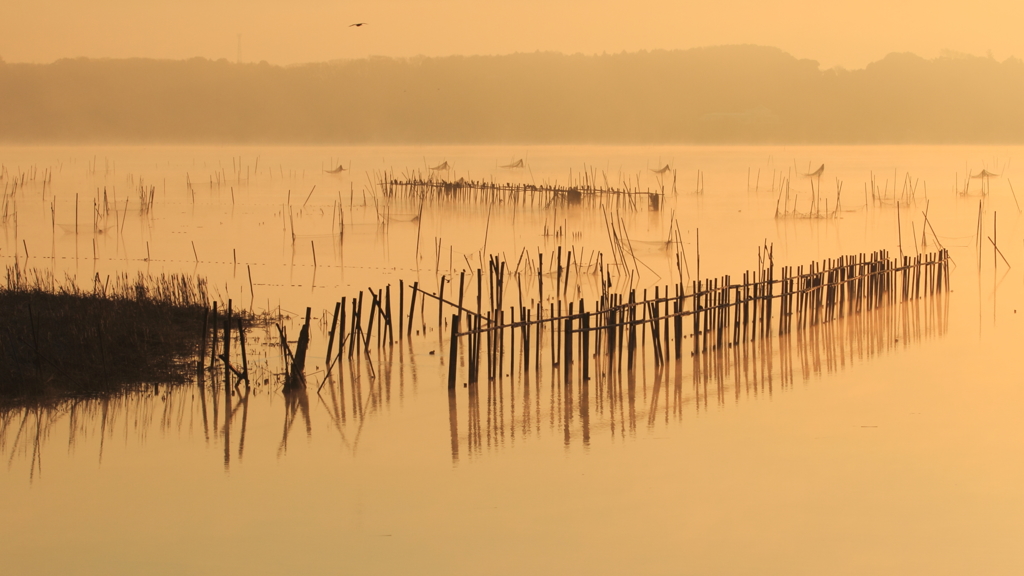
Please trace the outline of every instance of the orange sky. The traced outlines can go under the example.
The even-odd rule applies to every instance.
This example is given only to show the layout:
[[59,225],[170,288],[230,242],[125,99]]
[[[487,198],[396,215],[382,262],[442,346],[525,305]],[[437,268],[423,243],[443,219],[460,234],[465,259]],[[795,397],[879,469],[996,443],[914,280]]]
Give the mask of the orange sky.
[[[999,60],[1024,53],[1024,2],[1013,0],[953,2],[867,0],[836,2],[801,0],[770,2],[747,0],[702,1],[638,0],[624,1],[492,0],[357,0],[353,1],[297,0],[289,2],[222,0],[4,0],[0,5],[0,57],[9,62],[47,62],[64,57],[237,58],[238,34],[242,35],[242,60],[284,64],[378,55],[397,56],[468,54],[497,54],[543,50],[590,53],[687,48],[711,45],[745,43],[777,46],[799,57],[816,59],[825,67],[858,68],[893,51],[907,51],[934,58],[944,49],[980,55],[990,52]],[[348,28],[348,23],[368,21],[362,28]]]

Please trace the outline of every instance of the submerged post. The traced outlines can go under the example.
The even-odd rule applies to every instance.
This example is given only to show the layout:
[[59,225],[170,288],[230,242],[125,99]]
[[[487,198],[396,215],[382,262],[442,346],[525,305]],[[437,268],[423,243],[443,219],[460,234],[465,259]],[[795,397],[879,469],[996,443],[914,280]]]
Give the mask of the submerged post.
[[291,370],[285,387],[286,389],[305,388],[305,380],[304,369],[306,354],[309,342],[309,333],[311,313],[311,308],[307,307],[306,311],[304,324],[300,331],[295,353],[292,363]]
[[223,358],[224,366],[224,383],[226,387],[230,385],[230,376],[231,372],[230,357],[231,330],[232,308],[232,300],[229,299],[224,328],[224,354]]
[[239,341],[239,346],[242,358],[242,374],[241,379],[245,381],[247,388],[250,386],[249,374],[246,349],[245,332],[244,326],[241,318],[237,318]]
[[583,380],[586,381],[590,379],[589,370],[590,347],[589,345],[590,313],[584,313],[582,319],[582,324],[581,328],[582,334],[582,359]]
[[207,334],[209,326],[210,310],[208,307],[204,307],[204,315],[203,326],[201,336],[201,345],[197,363],[197,371],[200,378],[202,378],[203,366],[204,365],[207,339]]
[[448,386],[449,390],[454,390],[456,383],[457,357],[458,351],[458,344],[459,314],[453,314],[452,319],[452,328],[450,340]]
[[413,323],[416,299],[418,288],[418,282],[414,282],[412,288],[412,292],[410,300],[409,315],[408,324],[407,335],[411,335],[413,328]]

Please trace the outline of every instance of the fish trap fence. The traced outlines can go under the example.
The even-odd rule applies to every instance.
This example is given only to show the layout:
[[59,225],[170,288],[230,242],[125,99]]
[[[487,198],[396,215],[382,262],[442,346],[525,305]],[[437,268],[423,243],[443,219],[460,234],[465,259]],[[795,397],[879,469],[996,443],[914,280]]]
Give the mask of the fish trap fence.
[[[505,364],[506,353],[510,356],[509,369],[527,369],[540,360],[545,332],[549,332],[550,359],[570,377],[575,364],[581,364],[582,379],[587,380],[595,362],[622,363],[632,370],[638,360],[638,344],[651,340],[655,365],[662,365],[673,356],[679,360],[687,349],[693,355],[792,332],[893,303],[924,297],[949,290],[949,255],[945,249],[912,257],[893,258],[884,250],[830,259],[804,266],[777,268],[773,265],[741,274],[739,282],[728,276],[655,288],[653,298],[639,298],[635,289],[623,294],[604,293],[588,312],[585,299],[568,303],[568,313],[545,315],[544,305],[472,313],[459,307],[451,317],[448,386],[454,387],[458,379],[460,341],[466,355],[466,380],[469,385],[479,382],[481,366],[487,364],[486,378],[494,379]],[[518,338],[522,359],[519,364],[515,351]]]

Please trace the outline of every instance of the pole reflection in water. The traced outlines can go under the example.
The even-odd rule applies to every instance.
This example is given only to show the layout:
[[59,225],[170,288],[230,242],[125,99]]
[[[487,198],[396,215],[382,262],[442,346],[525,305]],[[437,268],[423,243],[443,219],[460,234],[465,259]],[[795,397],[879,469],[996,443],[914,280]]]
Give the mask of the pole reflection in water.
[[282,438],[278,451],[278,455],[280,456],[286,453],[289,434],[297,415],[301,414],[306,426],[307,439],[312,437],[312,425],[310,417],[308,394],[304,388],[299,387],[294,389],[283,392],[285,400],[285,414]]
[[[928,339],[942,337],[947,331],[948,295],[938,293],[932,297],[895,303],[829,319],[777,337],[746,340],[674,360],[670,358],[663,364],[653,363],[654,350],[639,341],[637,364],[631,369],[614,354],[593,353],[588,360],[596,367],[592,380],[583,380],[583,366],[578,362],[569,370],[555,366],[549,374],[550,387],[532,385],[529,370],[512,371],[510,394],[518,393],[529,407],[531,394],[536,396],[536,410],[508,411],[506,424],[501,400],[503,377],[488,383],[486,401],[490,411],[482,424],[476,406],[480,398],[475,386],[471,384],[466,395],[448,399],[452,453],[458,454],[460,441],[465,442],[469,457],[483,453],[482,432],[491,440],[486,447],[501,447],[506,427],[522,430],[522,439],[528,437],[531,418],[541,417],[539,390],[548,389],[548,421],[567,447],[577,442],[589,447],[594,426],[607,429],[612,439],[636,436],[638,420],[645,419],[649,428],[683,418],[689,410],[699,411],[747,398],[753,400],[791,388],[798,379],[807,382],[883,354],[895,352]],[[458,437],[457,402],[468,402],[468,434]],[[644,372],[648,362],[653,364],[653,373]],[[538,366],[550,358],[539,358]],[[541,337],[561,337],[542,333]]]
[[[531,346],[529,370],[524,362],[526,346],[516,348],[517,357],[505,363],[510,372],[479,370],[495,375],[484,383],[466,382],[443,390],[443,376],[422,395],[417,392],[416,340],[400,342],[400,352],[382,351],[371,365],[369,354],[344,355],[325,372],[310,374],[309,388],[283,392],[281,386],[261,377],[253,387],[227,386],[208,378],[191,385],[149,387],[117,396],[66,400],[44,405],[13,407],[0,412],[0,449],[10,465],[24,461],[30,481],[41,477],[46,444],[66,432],[68,454],[93,449],[101,466],[107,441],[119,435],[145,443],[153,432],[206,444],[212,440],[222,446],[220,460],[226,471],[250,450],[274,449],[270,428],[278,429],[277,457],[286,457],[296,420],[301,420],[307,440],[312,441],[314,429],[337,433],[341,452],[356,457],[360,440],[371,419],[379,426],[406,426],[405,415],[424,406],[445,407],[449,414],[443,430],[416,419],[411,425],[416,434],[447,434],[446,449],[453,464],[507,447],[505,442],[544,437],[543,420],[565,446],[591,446],[596,434],[611,441],[636,437],[639,420],[651,428],[685,418],[691,412],[771,395],[830,373],[946,334],[949,296],[938,294],[929,298],[895,303],[836,318],[780,336],[739,343],[678,358],[666,354],[665,364],[653,366],[645,380],[643,369],[653,358],[653,344],[638,338],[636,363],[630,371],[624,358],[597,345],[588,355],[590,379],[584,379],[582,362],[576,361],[569,370],[553,364],[548,344]],[[426,356],[436,374],[447,373],[448,349]],[[393,385],[403,399],[408,377],[414,394],[396,411],[391,409]],[[547,327],[535,338],[565,338]],[[283,420],[272,406],[281,398],[284,402]],[[582,353],[582,343],[576,341],[574,355]],[[460,365],[468,360],[456,350]],[[394,362],[409,366],[395,370]]]
[[456,392],[454,387],[449,387],[448,392],[449,420],[451,443],[451,451],[453,463],[457,463],[459,454],[458,431],[458,421],[456,401]]

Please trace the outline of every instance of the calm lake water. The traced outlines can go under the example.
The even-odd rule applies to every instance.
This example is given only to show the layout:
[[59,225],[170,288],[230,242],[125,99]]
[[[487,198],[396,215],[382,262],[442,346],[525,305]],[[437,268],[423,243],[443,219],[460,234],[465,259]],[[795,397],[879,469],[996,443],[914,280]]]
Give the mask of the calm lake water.
[[[255,387],[154,386],[125,396],[14,410],[1,414],[0,551],[10,574],[398,574],[1019,574],[1024,568],[1024,393],[1018,356],[1024,333],[1024,223],[1013,188],[1020,147],[815,147],[360,147],[356,148],[42,147],[0,148],[10,213],[0,240],[0,261],[74,277],[84,287],[118,273],[193,273],[209,278],[213,298],[257,311],[279,311],[294,320],[309,306],[315,316],[306,394],[281,393],[283,362],[275,334],[257,329],[251,343]],[[896,256],[948,248],[953,259],[950,293],[887,307],[700,358],[640,363],[633,372],[564,390],[545,339],[540,362],[527,371],[507,369],[472,395],[462,375],[453,402],[447,393],[447,334],[432,300],[418,313],[412,334],[325,372],[326,330],[335,301],[401,281],[433,291],[494,255],[524,271],[542,254],[549,267],[560,247],[580,264],[566,288],[571,298],[594,298],[601,281],[589,271],[599,252],[610,261],[609,221],[630,235],[635,275],[616,274],[617,290],[644,290],[697,278],[698,241],[701,279],[754,270],[769,248],[776,268],[882,249]],[[425,201],[383,197],[377,185],[382,173],[426,175],[445,161],[444,177],[533,184],[581,182],[666,192],[662,206],[615,198],[565,204]],[[535,298],[537,287],[533,276],[506,291],[506,301]],[[686,267],[666,241],[676,229]],[[140,205],[140,188],[154,199],[148,212]],[[997,177],[965,180],[985,169]],[[501,168],[523,158],[524,168]]]

